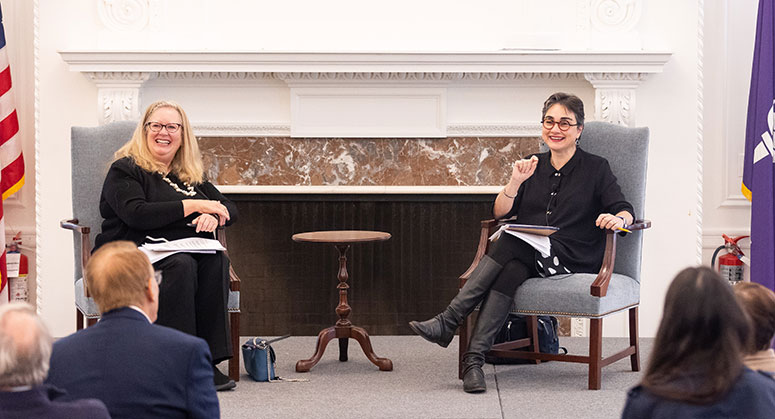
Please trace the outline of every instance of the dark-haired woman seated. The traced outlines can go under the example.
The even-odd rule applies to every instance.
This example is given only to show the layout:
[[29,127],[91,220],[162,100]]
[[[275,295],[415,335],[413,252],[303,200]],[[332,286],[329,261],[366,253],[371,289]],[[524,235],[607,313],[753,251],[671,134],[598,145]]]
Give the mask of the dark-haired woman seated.
[[750,419],[775,417],[775,381],[771,375],[753,371],[744,366],[742,361],[744,349],[751,336],[749,321],[737,302],[730,285],[709,267],[686,268],[678,274],[671,284],[665,298],[664,310],[646,372],[640,385],[630,390],[622,416],[623,419],[650,418],[731,418]]
[[542,139],[550,151],[514,163],[509,182],[498,195],[494,203],[493,214],[496,219],[517,216],[518,223],[555,226],[561,228],[550,237],[551,253],[545,257],[524,241],[505,233],[492,244],[463,287],[442,313],[424,322],[409,322],[413,331],[429,341],[447,347],[453,338],[457,328],[479,303],[483,302],[463,363],[463,383],[465,392],[482,392],[487,390],[483,371],[484,355],[490,348],[512,305],[516,290],[526,280],[532,277],[560,274],[599,272],[603,259],[606,229],[615,230],[633,222],[633,207],[625,199],[606,159],[586,152],[577,145],[584,126],[584,104],[577,96],[556,92],[545,101],[542,112]]

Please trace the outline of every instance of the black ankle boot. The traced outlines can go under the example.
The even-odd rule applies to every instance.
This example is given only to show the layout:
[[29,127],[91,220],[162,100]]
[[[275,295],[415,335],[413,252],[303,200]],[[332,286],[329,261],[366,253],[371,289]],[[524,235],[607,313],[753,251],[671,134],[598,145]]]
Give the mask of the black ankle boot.
[[412,321],[408,324],[414,332],[425,339],[446,348],[454,338],[455,332],[460,322],[456,320],[454,315],[448,307],[445,311],[430,319],[423,322]]
[[214,379],[214,383],[216,391],[223,391],[232,389],[236,387],[235,381],[230,379],[227,375],[223,374],[214,364],[213,369]]
[[468,393],[478,393],[486,391],[486,385],[484,373],[482,369],[484,362],[484,357],[482,354],[469,352],[464,355],[463,362],[463,381],[464,391]]
[[454,337],[456,329],[473,310],[487,292],[503,267],[486,254],[481,260],[466,282],[444,311],[433,318],[423,322],[412,321],[408,324],[414,332],[430,342],[438,344],[443,347],[447,347]]

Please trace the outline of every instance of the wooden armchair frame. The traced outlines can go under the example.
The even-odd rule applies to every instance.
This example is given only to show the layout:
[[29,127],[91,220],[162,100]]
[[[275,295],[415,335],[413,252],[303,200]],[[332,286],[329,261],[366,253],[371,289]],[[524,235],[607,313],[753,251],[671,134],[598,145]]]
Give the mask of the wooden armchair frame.
[[[532,359],[536,364],[543,360],[584,363],[589,365],[588,388],[594,390],[601,389],[601,368],[629,356],[633,371],[640,371],[638,331],[638,304],[615,311],[629,310],[629,347],[607,357],[602,357],[602,318],[612,313],[607,313],[598,317],[590,317],[589,355],[573,355],[547,354],[539,352],[537,336],[537,315],[542,314],[571,317],[567,314],[551,312],[537,314],[528,316],[528,337],[515,341],[495,344],[488,355],[504,358]],[[601,298],[606,296],[610,280],[614,270],[616,251],[617,233],[609,230],[606,234],[605,251],[602,266],[590,288],[590,295]],[[462,287],[487,251],[489,244],[489,238],[500,225],[498,221],[490,219],[481,222],[481,231],[477,251],[471,266],[459,278],[459,286]],[[461,324],[459,342],[459,376],[462,380],[462,361],[470,340],[469,331],[473,329],[473,320],[471,315]],[[651,227],[650,220],[637,220],[627,228],[632,231],[643,230]]]

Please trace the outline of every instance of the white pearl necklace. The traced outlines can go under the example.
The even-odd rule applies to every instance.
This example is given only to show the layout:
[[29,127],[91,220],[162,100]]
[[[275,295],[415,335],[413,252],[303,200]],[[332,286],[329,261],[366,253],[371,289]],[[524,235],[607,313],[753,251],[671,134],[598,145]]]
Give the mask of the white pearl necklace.
[[171,181],[167,176],[168,175],[163,175],[162,179],[171,186],[174,190],[187,196],[191,197],[196,195],[196,193],[193,186],[188,184],[187,182],[183,182],[183,184],[187,190],[181,189],[176,183]]

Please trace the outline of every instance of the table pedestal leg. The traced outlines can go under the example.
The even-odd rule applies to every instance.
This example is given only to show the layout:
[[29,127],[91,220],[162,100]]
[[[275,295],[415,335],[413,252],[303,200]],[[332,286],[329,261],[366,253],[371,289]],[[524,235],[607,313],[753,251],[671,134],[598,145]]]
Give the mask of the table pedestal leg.
[[296,365],[296,372],[307,372],[318,363],[322,356],[328,343],[336,336],[336,331],[334,327],[330,327],[321,331],[318,336],[315,352],[311,358],[306,360],[299,360]]
[[339,338],[339,346],[340,352],[339,357],[339,361],[344,362],[348,360],[348,346],[349,339],[347,338]]
[[297,361],[296,372],[307,372],[319,362],[329,342],[335,338],[339,338],[339,360],[343,362],[348,360],[348,344],[350,337],[357,340],[368,359],[382,371],[392,371],[393,367],[391,360],[378,357],[374,354],[368,333],[361,327],[353,326],[349,319],[351,308],[346,300],[349,287],[347,283],[348,275],[346,268],[346,252],[350,245],[335,245],[339,253],[339,259],[338,286],[340,298],[339,304],[335,311],[340,317],[335,326],[324,329],[319,333],[315,352],[310,359]]
[[368,359],[382,371],[392,371],[393,367],[392,360],[376,356],[371,345],[370,338],[365,329],[356,326],[342,327],[333,326],[321,331],[318,336],[316,347],[316,351],[310,359],[303,360],[299,360],[296,365],[296,372],[307,372],[319,362],[322,357],[329,342],[335,338],[339,338],[340,352],[340,361],[347,361],[347,343],[350,338],[357,340]]

